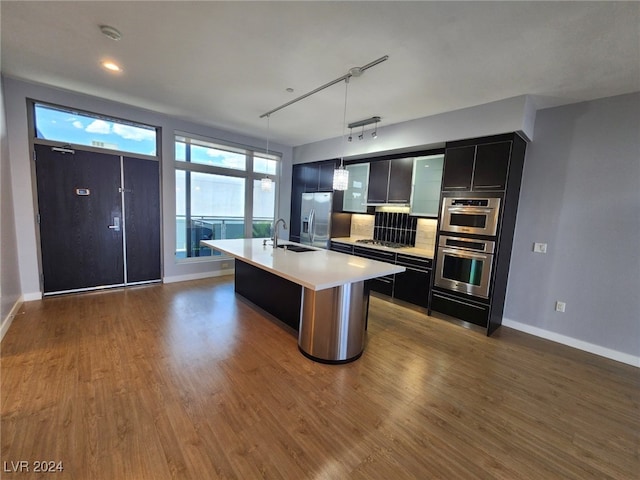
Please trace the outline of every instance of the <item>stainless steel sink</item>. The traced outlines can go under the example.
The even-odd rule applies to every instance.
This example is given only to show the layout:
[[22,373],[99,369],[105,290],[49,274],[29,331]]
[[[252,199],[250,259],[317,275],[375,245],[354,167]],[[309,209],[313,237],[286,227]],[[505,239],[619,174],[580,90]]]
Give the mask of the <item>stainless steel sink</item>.
[[296,252],[304,252],[313,251],[316,249],[313,249],[298,245],[286,244],[281,244],[276,247],[278,248],[286,248],[286,250]]

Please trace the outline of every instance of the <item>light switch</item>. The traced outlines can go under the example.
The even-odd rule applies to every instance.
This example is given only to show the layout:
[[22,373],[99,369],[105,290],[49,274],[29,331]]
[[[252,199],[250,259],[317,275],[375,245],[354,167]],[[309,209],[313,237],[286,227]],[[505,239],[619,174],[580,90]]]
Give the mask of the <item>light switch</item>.
[[533,252],[546,254],[547,252],[547,244],[545,243],[534,243],[533,250]]

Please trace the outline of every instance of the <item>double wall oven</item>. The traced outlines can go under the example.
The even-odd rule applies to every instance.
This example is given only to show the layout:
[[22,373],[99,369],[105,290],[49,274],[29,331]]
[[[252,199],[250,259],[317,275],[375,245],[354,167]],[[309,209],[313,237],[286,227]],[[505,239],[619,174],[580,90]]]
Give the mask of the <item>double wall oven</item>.
[[440,220],[434,279],[434,290],[432,300],[432,309],[484,326],[487,324],[496,246],[500,215],[501,197],[465,196],[448,196],[443,199]]

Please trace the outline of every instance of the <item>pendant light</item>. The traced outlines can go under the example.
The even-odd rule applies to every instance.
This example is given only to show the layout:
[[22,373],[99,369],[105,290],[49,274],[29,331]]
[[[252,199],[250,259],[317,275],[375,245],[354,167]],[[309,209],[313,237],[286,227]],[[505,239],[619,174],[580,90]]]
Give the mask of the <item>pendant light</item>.
[[349,182],[349,171],[344,168],[344,153],[346,146],[345,138],[346,124],[347,101],[348,95],[349,76],[345,80],[345,94],[343,118],[343,124],[341,140],[342,146],[342,155],[340,161],[340,166],[334,170],[333,183],[333,189],[337,191],[343,191],[347,190]]
[[[273,182],[271,178],[265,175],[261,180],[261,190],[267,192],[272,191],[273,186]],[[270,115],[267,115],[267,135],[266,154],[268,158],[269,152],[269,148],[270,126]]]

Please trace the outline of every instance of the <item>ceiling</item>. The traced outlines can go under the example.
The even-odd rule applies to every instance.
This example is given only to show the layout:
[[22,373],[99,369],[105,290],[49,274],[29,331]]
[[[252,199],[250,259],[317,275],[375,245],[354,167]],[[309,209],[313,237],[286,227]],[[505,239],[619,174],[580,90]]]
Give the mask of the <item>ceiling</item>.
[[[307,2],[80,1],[76,2],[1,1],[1,67],[4,75],[106,98],[207,125],[266,139],[268,122],[259,115],[387,54],[390,58],[349,82],[347,123],[375,116],[382,116],[382,126],[525,94],[534,96],[540,108],[632,92],[640,90],[640,3],[634,2]],[[344,81],[271,115],[268,135],[272,141],[295,146],[342,135],[345,89]],[[122,40],[113,41],[100,33],[99,25],[112,25],[122,33]],[[124,71],[114,75],[101,68],[100,61],[109,58],[120,64]]]

